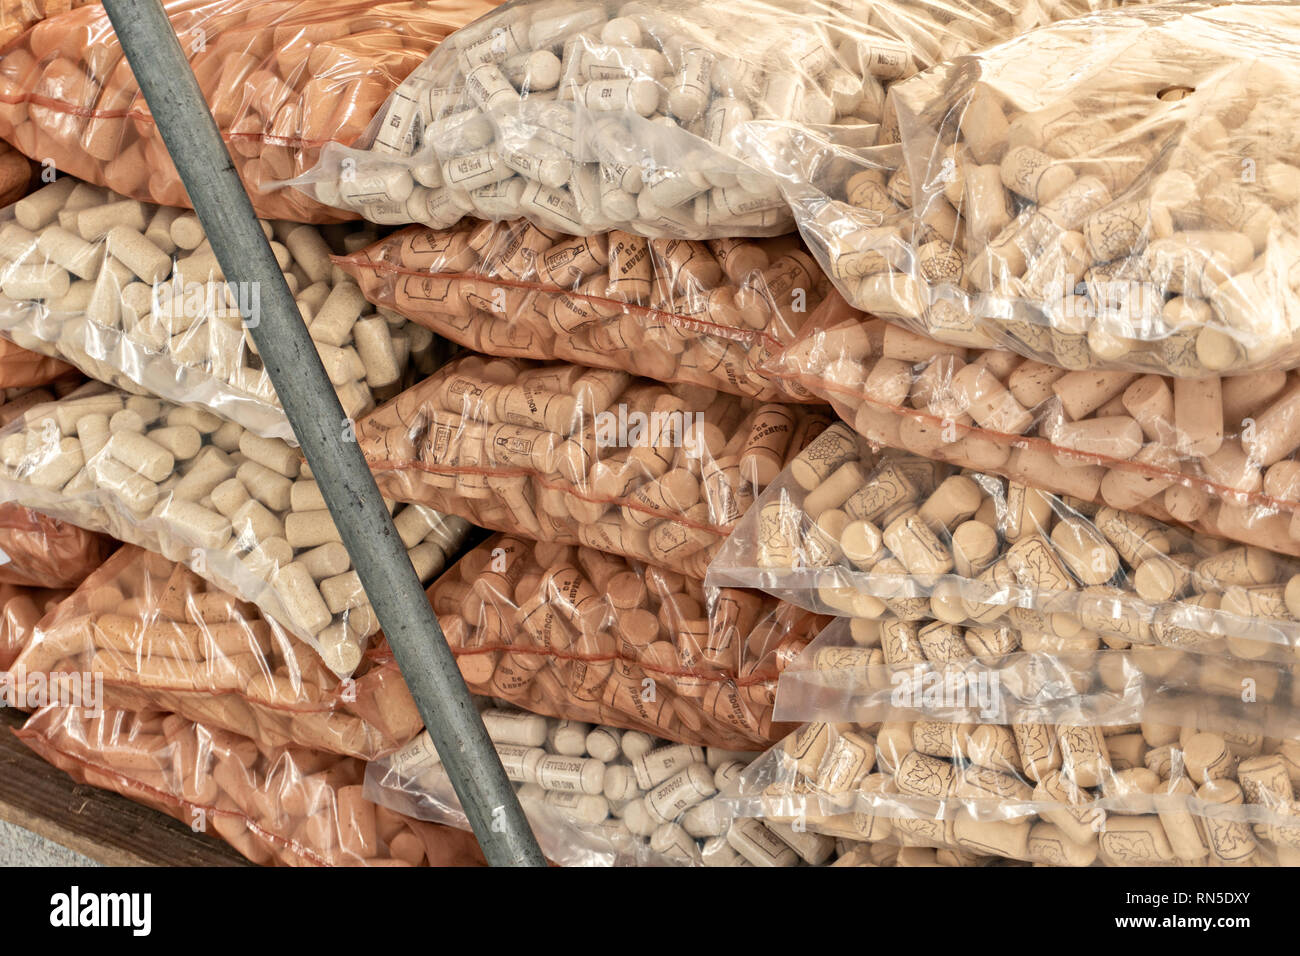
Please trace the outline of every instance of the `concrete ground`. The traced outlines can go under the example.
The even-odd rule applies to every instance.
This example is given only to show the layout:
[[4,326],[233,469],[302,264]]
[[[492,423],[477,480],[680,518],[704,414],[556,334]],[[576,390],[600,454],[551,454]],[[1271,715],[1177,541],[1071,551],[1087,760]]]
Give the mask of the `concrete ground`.
[[100,866],[96,862],[76,852],[41,837],[23,828],[0,820],[0,866],[7,867],[30,866],[50,866],[65,867]]

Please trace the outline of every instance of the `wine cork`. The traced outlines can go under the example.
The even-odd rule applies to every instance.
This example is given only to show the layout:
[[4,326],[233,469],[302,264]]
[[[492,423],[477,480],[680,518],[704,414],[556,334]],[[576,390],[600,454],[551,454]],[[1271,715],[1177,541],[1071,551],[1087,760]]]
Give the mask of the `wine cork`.
[[957,812],[953,826],[957,844],[978,853],[1024,860],[1030,856],[1028,844],[1031,826],[1025,821],[977,820],[964,808]]
[[1099,847],[1096,841],[1082,844],[1075,842],[1069,838],[1064,830],[1052,823],[1040,822],[1030,825],[1026,845],[1026,856],[1035,862],[1055,866],[1065,866],[1084,867],[1091,866],[1097,858]]
[[894,777],[896,785],[902,793],[934,799],[943,800],[952,789],[954,773],[952,765],[946,761],[914,751],[904,755],[899,763]]
[[151,242],[139,231],[128,226],[118,225],[109,230],[105,238],[107,253],[126,266],[144,283],[154,286],[172,272],[171,258]]
[[1052,391],[1060,400],[1064,411],[1071,420],[1076,421],[1095,411],[1107,402],[1119,395],[1138,377],[1134,374],[1123,372],[1091,371],[1068,372],[1052,384]]
[[1300,413],[1300,385],[1293,385],[1255,418],[1253,430],[1242,434],[1242,445],[1252,459],[1267,467],[1288,456],[1300,446],[1300,422],[1296,421]]
[[131,468],[152,482],[159,483],[171,474],[175,466],[175,458],[167,449],[135,431],[122,429],[113,433],[105,447],[105,452],[114,459]]
[[998,549],[998,540],[996,531],[984,523],[977,521],[967,521],[957,526],[952,534],[951,543],[954,573],[963,578],[975,578],[985,571],[997,557]]
[[318,634],[330,624],[332,616],[313,580],[308,569],[300,563],[294,562],[281,567],[273,573],[273,582],[291,620],[296,627],[309,634]]
[[953,397],[967,413],[981,426],[992,431],[1010,434],[1023,434],[1033,424],[1033,417],[986,367],[972,364],[964,367],[953,376],[950,386]]
[[1173,391],[1176,437],[1175,444],[1180,452],[1198,457],[1208,457],[1218,451],[1223,442],[1223,407],[1220,379],[1216,376],[1202,379],[1175,378]]
[[1062,772],[1077,786],[1088,788],[1097,786],[1108,769],[1108,754],[1105,742],[1097,727],[1060,726],[1057,731],[1062,757]]
[[1007,150],[999,166],[1003,184],[1009,189],[1034,203],[1044,203],[1049,201],[1075,182],[1075,174],[1064,164],[1054,162],[1051,157],[1030,146],[1017,146]]
[[1103,859],[1116,865],[1155,865],[1172,863],[1177,859],[1159,818],[1154,815],[1126,816],[1112,815],[1106,819],[1105,827],[1098,835],[1100,855]]
[[791,473],[797,483],[806,491],[811,492],[846,464],[858,459],[857,440],[846,426],[837,423],[821,433],[790,463]]
[[[1207,843],[1212,854],[1216,859],[1231,864],[1239,864],[1251,858],[1259,846],[1250,824],[1220,814],[1207,812],[1201,819]],[[1196,791],[1197,798],[1209,804],[1240,806],[1243,802],[1242,788],[1234,781],[1227,779],[1212,779],[1205,782]]]
[[1119,556],[1103,535],[1087,522],[1080,519],[1064,518],[1052,529],[1051,540],[1061,558],[1073,574],[1085,585],[1101,585],[1114,578],[1120,567]]
[[741,472],[747,480],[758,488],[762,488],[771,483],[778,475],[784,463],[786,451],[795,426],[794,417],[785,406],[768,404],[759,407],[755,414],[741,453]]
[[900,516],[883,529],[882,537],[887,547],[909,572],[915,574],[943,574],[953,569],[953,556],[917,512]]
[[978,484],[966,476],[957,475],[947,478],[926,500],[918,510],[919,517],[933,531],[937,534],[952,530],[969,519],[975,514],[983,500],[983,494]]
[[1207,733],[1199,733],[1192,736],[1183,747],[1184,764],[1191,779],[1198,784],[1231,777],[1236,774],[1238,760],[1227,747],[1223,738],[1217,734]]

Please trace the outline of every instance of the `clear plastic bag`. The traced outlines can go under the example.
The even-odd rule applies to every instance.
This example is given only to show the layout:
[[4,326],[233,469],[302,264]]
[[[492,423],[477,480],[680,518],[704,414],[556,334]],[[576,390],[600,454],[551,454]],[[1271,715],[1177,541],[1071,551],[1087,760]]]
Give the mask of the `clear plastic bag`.
[[25,349],[7,340],[0,339],[0,388],[18,388],[38,386],[75,373],[73,367],[64,362]]
[[[722,798],[755,754],[687,745],[616,727],[543,717],[526,711],[491,706],[487,699],[477,698],[483,719],[545,856],[560,866],[713,866],[746,865],[724,843],[732,818]],[[364,792],[368,799],[405,816],[468,830],[469,823],[427,731],[399,751],[368,765]]]
[[1057,368],[1007,351],[948,344],[857,313],[833,293],[809,320],[800,339],[773,360],[773,372],[831,402],[841,417],[869,440],[982,471],[999,472],[1039,487],[1172,521],[1283,552],[1300,555],[1300,378],[1277,369],[1239,377],[1171,378],[1133,372]]
[[1191,532],[1141,516],[1068,496],[1050,494],[993,475],[961,471],[932,460],[890,451],[873,467],[869,444],[840,423],[826,430],[767,488],[718,551],[705,580],[711,586],[758,587],[782,599],[819,612],[869,619],[898,619],[914,636],[886,645],[887,664],[926,659],[914,635],[919,622],[932,620],[973,629],[1004,621],[1014,629],[1042,634],[1061,649],[1092,650],[1099,645],[1158,644],[1201,653],[1293,663],[1300,648],[1300,559]]
[[1300,195],[1300,168],[1293,162],[1298,140],[1285,121],[1300,90],[1295,51],[1300,39],[1300,12],[1287,3],[1129,5],[1046,26],[947,63],[889,89],[902,147],[863,150],[826,176],[814,169],[794,205],[802,232],[847,299],[864,310],[958,344],[995,345],[1053,365],[1201,378],[1222,373],[1283,370],[1300,364],[1296,202]]
[[485,865],[472,834],[407,818],[370,802],[362,795],[365,764],[357,759],[298,747],[269,747],[173,714],[108,709],[94,717],[75,707],[47,707],[34,714],[17,734],[28,747],[78,781],[114,791],[169,815],[197,830],[216,834],[254,863],[293,866],[450,866]]
[[[7,143],[0,142],[0,206],[6,206],[26,195],[30,188],[34,175],[34,166],[28,159]],[[0,26],[0,33],[4,28]]]
[[51,402],[72,392],[86,384],[85,378],[72,370],[68,375],[40,387],[24,387],[6,388],[0,395],[0,428],[21,416],[34,406]]
[[826,619],[759,595],[735,589],[706,590],[696,579],[588,548],[535,543],[497,534],[466,555],[427,591],[464,678],[472,690],[548,716],[628,727],[686,743],[741,749],[761,748],[785,731],[770,720],[778,673],[826,623]]
[[71,9],[87,5],[90,0],[16,0],[12,1],[0,10],[0,45],[6,44],[34,24],[46,18],[59,15]]
[[[262,192],[270,184],[312,168],[326,142],[350,142],[362,133],[378,107],[447,34],[493,8],[486,0],[440,0],[436,3],[294,0],[168,0],[166,10],[259,215],[301,222],[334,222],[354,216],[316,203],[297,191]],[[187,194],[140,92],[105,10],[96,4],[40,22],[5,50],[0,75],[0,135],[33,159],[138,200],[176,206],[188,205]]]
[[[195,214],[179,208],[142,203],[66,177],[26,197],[0,214],[0,333],[26,348],[68,360],[90,376],[124,389],[215,412],[265,437],[296,441],[273,385],[257,353],[248,324],[261,320],[261,294],[256,285],[229,286]],[[318,227],[281,221],[262,223],[346,414],[356,418],[400,392],[403,386],[435,368],[443,353],[433,333],[390,312],[375,314],[356,285],[331,265],[330,253],[356,249],[375,239],[373,230],[363,227]]]
[[352,677],[341,680],[323,666],[313,650],[247,604],[219,590],[183,566],[127,544],[50,614],[14,664],[26,674],[73,673],[102,675],[106,705],[125,709],[166,711],[255,740],[268,748],[289,744],[369,759],[398,747],[418,733],[422,722],[391,655],[382,643],[365,656]]
[[50,589],[35,587],[22,587],[0,580],[0,672],[8,672],[18,657],[35,635],[38,622],[73,592],[66,589]]
[[807,390],[774,380],[761,366],[790,340],[826,293],[826,281],[795,235],[764,241],[724,239],[703,243],[673,239],[649,240],[619,231],[583,238],[555,235],[522,220],[501,224],[467,220],[447,231],[414,226],[335,262],[358,282],[367,298],[469,348],[486,354],[544,360],[563,359],[591,367],[614,368],[662,381],[695,384],[767,401],[810,401]]
[[698,239],[782,234],[793,224],[779,176],[805,181],[809,167],[822,174],[841,167],[838,154],[875,145],[888,118],[884,86],[939,61],[1042,22],[1102,5],[1084,0],[1063,3],[981,2],[914,3],[807,0],[777,4],[756,0],[696,5],[676,0],[514,0],[459,32],[407,78],[376,116],[358,148],[326,147],[318,167],[292,183],[324,203],[352,208],[371,221],[447,227],[466,214],[488,219],[526,217],[541,226],[586,236],[615,228],[651,237]]
[[[1300,688],[1294,664],[1238,660],[1186,652],[1173,647],[1137,644],[1115,649],[1094,638],[1063,640],[1052,634],[1018,630],[1004,622],[969,629],[930,619],[909,625],[899,621],[837,618],[781,672],[772,716],[781,723],[818,721],[867,723],[884,720],[942,719],[949,722],[1007,724],[1021,721],[1112,726],[1146,721],[1253,732],[1276,738],[1300,738]],[[886,649],[896,645],[900,635],[921,645],[925,655],[909,661],[886,662]]]
[[741,776],[735,811],[793,825],[816,835],[873,842],[890,838],[967,853],[1064,866],[1295,865],[1300,862],[1300,807],[1292,789],[1300,780],[1300,744],[1295,740],[1267,740],[1257,734],[1216,733],[1192,727],[1152,723],[1112,728],[1035,724],[977,726],[922,720],[868,724],[807,724],[750,765]]
[[0,583],[30,587],[70,588],[79,585],[91,572],[100,567],[117,545],[104,536],[11,502],[0,504]]
[[481,526],[558,544],[580,544],[702,577],[708,560],[766,482],[830,421],[819,407],[762,404],[695,385],[665,385],[613,370],[585,369],[577,365],[466,355],[439,370],[358,424],[357,435],[381,490],[387,496],[460,515]]
[[[279,440],[260,437],[210,413],[118,391],[94,382],[56,402],[32,407],[0,431],[0,495],[90,530],[106,533],[177,561],[231,594],[249,602],[317,650],[330,670],[345,678],[360,664],[368,638],[379,625],[319,491],[297,449]],[[418,505],[396,511],[395,521],[418,575],[426,582],[439,573],[467,536],[468,524]]]

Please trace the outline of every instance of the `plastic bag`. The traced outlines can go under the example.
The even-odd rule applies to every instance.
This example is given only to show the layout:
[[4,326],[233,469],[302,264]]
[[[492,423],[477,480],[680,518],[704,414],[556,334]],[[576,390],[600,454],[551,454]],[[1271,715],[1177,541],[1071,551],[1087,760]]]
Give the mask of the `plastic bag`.
[[1286,369],[1300,364],[1296,202],[1300,195],[1300,170],[1293,161],[1299,139],[1278,117],[1290,113],[1300,88],[1294,52],[1300,40],[1300,10],[1282,3],[1130,5],[1047,26],[945,64],[890,89],[901,141],[901,158],[868,149],[795,204],[801,229],[847,299],[866,311],[962,345],[972,338],[1065,368],[1121,370],[1199,378],[1220,373]]
[[267,747],[290,744],[367,759],[398,748],[418,732],[422,722],[387,648],[381,645],[364,657],[352,678],[341,680],[323,666],[314,651],[248,605],[219,590],[183,566],[127,544],[50,615],[15,664],[27,674],[77,672],[103,675],[105,703],[123,709],[168,711],[249,738]]
[[[92,377],[124,389],[215,412],[265,437],[296,440],[253,342],[247,323],[260,321],[261,295],[256,285],[228,286],[196,216],[179,208],[147,205],[67,177],[47,186],[0,213],[0,253],[7,261],[0,269],[0,332],[26,348],[67,359]],[[375,315],[355,283],[332,267],[330,253],[362,247],[375,237],[369,228],[262,222],[347,416],[359,417],[435,366],[442,356],[431,332],[394,314]]]
[[65,12],[70,9],[87,5],[90,0],[16,0],[12,0],[9,4],[0,9],[0,44],[6,44],[36,22]]
[[[493,8],[487,0],[440,0],[436,3],[293,0],[172,0],[164,5],[259,215],[301,222],[332,222],[355,217],[321,205],[294,191],[261,192],[271,183],[313,167],[325,142],[352,142],[365,128],[377,108],[447,34]],[[0,75],[0,135],[31,158],[138,200],[176,206],[188,206],[188,198],[103,8],[97,4],[41,22],[5,50]]]
[[18,586],[5,582],[0,582],[0,673],[9,671],[14,662],[35,635],[37,622],[71,594],[69,590]]
[[535,543],[497,534],[465,556],[427,591],[467,684],[474,690],[553,717],[624,726],[684,742],[737,749],[757,749],[785,731],[772,725],[770,711],[778,673],[826,623],[825,619],[749,592],[732,589],[708,590],[689,577],[588,548]]
[[708,561],[758,491],[830,420],[816,407],[761,404],[694,385],[667,386],[618,371],[467,355],[448,365],[361,421],[357,438],[384,495],[461,515],[478,525],[559,544],[580,544],[702,577]]
[[845,421],[870,440],[984,471],[996,471],[1039,487],[1182,523],[1279,551],[1300,554],[1300,377],[1277,370],[1242,376],[1173,379],[1136,372],[1058,369],[1004,350],[981,350],[946,344],[853,311],[834,293],[808,322],[803,337],[772,361],[776,373],[830,401]]
[[485,865],[471,834],[406,818],[371,803],[362,794],[365,764],[357,759],[295,747],[268,748],[238,736],[169,714],[108,709],[98,716],[88,716],[78,708],[47,707],[34,714],[17,734],[36,753],[80,782],[112,790],[171,816],[199,831],[211,831],[255,863],[293,866],[358,865]]
[[56,380],[43,387],[23,387],[5,388],[0,394],[0,428],[21,416],[34,406],[50,402],[67,395],[86,384],[86,379],[74,371],[66,377]]
[[[31,162],[7,143],[0,142],[0,206],[6,206],[26,195],[30,188],[34,168]],[[0,25],[0,34],[5,29]]]
[[[781,672],[772,716],[779,722],[939,719],[952,722],[1007,724],[1021,721],[1109,726],[1146,721],[1253,732],[1276,738],[1300,737],[1300,690],[1293,664],[1234,660],[1186,652],[1172,647],[1135,644],[1115,649],[1082,634],[1070,640],[1029,630],[1020,631],[1006,623],[964,628],[935,620],[915,622],[838,618]],[[922,646],[924,655],[910,661],[886,662],[901,638]]]
[[585,239],[549,234],[525,221],[496,224],[468,220],[450,231],[411,227],[336,262],[359,283],[367,298],[480,353],[544,360],[563,359],[591,367],[614,368],[662,381],[696,384],[762,400],[809,401],[806,389],[784,386],[761,369],[770,356],[787,343],[825,294],[826,281],[794,235],[766,241],[714,240],[706,245],[686,240],[649,240],[617,231]]
[[[1292,662],[1300,646],[1300,559],[1179,529],[1136,514],[1040,491],[993,475],[967,472],[904,453],[889,453],[873,468],[867,443],[838,423],[807,448],[755,503],[717,553],[705,580],[712,586],[757,587],[802,607],[853,617],[917,622],[930,619],[971,628],[1006,620],[1012,628],[1044,634],[1075,650],[1096,649],[1098,639],[1113,645],[1160,644],[1203,653]],[[914,639],[895,649],[902,656],[888,663],[924,659]]]
[[893,835],[926,845],[1054,865],[1296,865],[1300,860],[1300,808],[1292,788],[1300,779],[1300,742],[1161,724],[1108,728],[1034,724],[969,726],[922,719],[870,725],[809,723],[750,765],[741,776],[735,811],[790,822],[814,834],[877,841]]
[[[326,665],[339,676],[349,676],[361,661],[366,639],[378,629],[377,620],[319,491],[297,449],[275,439],[262,438],[208,412],[172,405],[157,399],[129,395],[92,382],[63,400],[32,408],[0,431],[0,495],[88,529],[103,532],[180,562],[230,594],[250,602],[319,652]],[[469,525],[420,506],[409,506],[396,513],[395,521],[420,579],[428,581],[440,571],[465,538]]]
[[10,502],[0,505],[0,583],[32,587],[70,588],[79,585],[85,577],[100,566],[116,546],[109,538]]
[[997,2],[926,3],[733,0],[720,4],[586,0],[514,1],[464,29],[409,76],[380,111],[357,148],[326,147],[318,167],[292,183],[325,203],[354,209],[372,221],[448,227],[464,214],[499,220],[523,216],[546,228],[587,235],[616,228],[651,237],[697,239],[782,234],[793,222],[776,174],[838,166],[836,152],[874,145],[886,116],[884,85],[966,49],[1096,4]]
[[[491,706],[485,698],[478,698],[480,713],[546,858],[561,866],[659,865],[742,865],[724,843],[731,820],[721,798],[755,754],[680,744],[633,730],[540,716],[526,711]],[[470,826],[427,730],[401,750],[368,765],[365,797],[402,815],[466,829]]]
[[0,388],[13,388],[39,386],[75,373],[73,367],[61,361],[22,348],[9,341],[0,339]]

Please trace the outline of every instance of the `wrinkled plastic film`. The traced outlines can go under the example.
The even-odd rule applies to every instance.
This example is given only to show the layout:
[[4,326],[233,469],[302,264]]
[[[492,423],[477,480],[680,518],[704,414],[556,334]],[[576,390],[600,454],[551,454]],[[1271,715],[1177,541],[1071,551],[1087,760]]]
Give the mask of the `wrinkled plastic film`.
[[38,622],[72,592],[67,589],[52,589],[19,586],[5,582],[0,582],[0,671],[8,671],[15,661],[36,635]]
[[0,388],[15,388],[39,386],[69,375],[75,374],[75,370],[68,364],[20,347],[6,340],[0,340]]
[[707,6],[667,2],[516,2],[485,16],[433,53],[391,96],[356,148],[326,147],[318,167],[292,183],[326,203],[352,208],[371,221],[449,227],[465,214],[487,219],[530,218],[536,225],[584,235],[616,228],[651,237],[698,239],[782,234],[794,223],[777,176],[835,161],[837,151],[873,145],[885,121],[886,85],[940,60],[1050,19],[1088,9],[1091,4],[922,4],[802,2],[777,5],[754,0]]
[[[744,865],[724,842],[732,818],[720,795],[730,790],[754,754],[693,746],[604,725],[542,717],[528,712],[491,706],[483,699],[482,716],[547,858],[561,866],[711,866]],[[403,815],[463,829],[469,827],[447,775],[426,733],[401,750],[368,766],[365,796]]]
[[73,8],[87,5],[87,0],[30,0],[11,6],[6,6],[0,14],[0,44],[5,44],[42,19],[64,13]]
[[1058,368],[1006,351],[945,343],[854,311],[833,294],[808,322],[800,339],[770,363],[773,373],[830,401],[842,418],[869,440],[978,470],[999,472],[1037,487],[1183,524],[1281,552],[1297,554],[1293,524],[1300,497],[1295,376],[1278,369],[1239,376],[1176,378],[1133,372]]
[[613,370],[589,369],[563,362],[542,363],[469,355],[453,361],[358,424],[357,437],[384,495],[457,514],[480,526],[559,544],[584,545],[701,577],[712,554],[752,500],[785,463],[830,421],[817,407],[759,403],[701,386],[661,384]]
[[23,674],[72,673],[102,675],[106,705],[125,709],[166,711],[243,736],[269,748],[289,744],[367,759],[397,748],[417,733],[422,723],[392,658],[381,645],[365,656],[352,677],[342,681],[324,666],[313,650],[248,604],[221,591],[183,566],[130,545],[124,546],[51,615],[14,664]]
[[[1018,630],[1004,622],[967,629],[937,620],[909,621],[837,618],[780,674],[773,714],[779,722],[829,721],[862,723],[893,719],[938,719],[952,722],[1007,724],[1022,721],[1110,726],[1146,721],[1177,724],[1192,723],[1204,729],[1250,730],[1268,737],[1288,738],[1300,735],[1300,688],[1294,683],[1294,665],[1196,654],[1165,646],[1136,644],[1117,648],[1081,633],[1069,640],[1053,634]],[[922,650],[913,660],[898,660],[898,646],[907,643]]]
[[863,725],[814,723],[806,725],[752,764],[741,776],[737,811],[792,824],[824,837],[874,842],[892,837],[903,842],[981,856],[1068,866],[1294,865],[1299,834],[1293,789],[1297,776],[1295,741],[1268,741],[1258,735],[1208,732],[1187,726],[1146,724],[1111,729],[1047,724],[988,725],[974,727],[931,720]]
[[1299,179],[1292,133],[1277,127],[1300,87],[1293,56],[1300,20],[1290,4],[1187,4],[1124,7],[1049,25],[936,67],[890,88],[900,146],[859,150],[827,179],[816,169],[791,186],[801,230],[846,298],[861,309],[957,345],[994,345],[1056,366],[1152,373],[1197,379],[1220,374],[1289,369],[1297,364],[1294,217]]
[[591,367],[614,368],[662,381],[695,384],[767,401],[810,401],[807,390],[772,379],[762,366],[792,338],[824,296],[827,282],[795,236],[759,241],[720,239],[706,243],[675,239],[648,239],[617,231],[584,238],[555,235],[524,221],[489,223],[468,220],[449,230],[407,229],[335,262],[358,282],[367,298],[479,353],[542,360],[563,359]]
[[697,579],[588,548],[535,543],[496,534],[464,557],[429,589],[429,597],[470,689],[547,716],[626,727],[692,744],[740,749],[761,748],[783,730],[772,726],[771,707],[779,672],[825,624],[824,618],[743,590],[704,588]]
[[[0,431],[0,488],[12,500],[91,530],[105,533],[177,561],[234,596],[250,602],[314,648],[333,672],[344,677],[354,672],[378,623],[327,509],[296,448],[254,434],[206,412],[120,392],[92,382],[64,399],[29,409]],[[469,525],[418,505],[395,512],[404,543],[422,580],[432,580],[464,540]]]
[[[434,6],[412,3],[347,3],[174,0],[164,5],[259,215],[301,222],[336,222],[354,216],[315,202],[297,191],[264,191],[270,184],[312,168],[327,141],[351,142],[364,131],[378,107],[445,36],[493,7],[477,0],[442,0]],[[173,206],[188,206],[186,193],[103,8],[94,4],[39,23],[6,48],[0,74],[0,136],[33,159],[138,200]]]
[[[1187,531],[1135,514],[1041,491],[991,475],[969,472],[904,453],[888,452],[874,466],[870,446],[840,422],[823,432],[757,500],[710,564],[708,584],[759,588],[811,610],[858,618],[916,623],[931,619],[969,629],[999,624],[1043,636],[1049,646],[1087,652],[1099,643],[1156,645],[1247,660],[1293,662],[1299,637],[1297,559]],[[926,658],[912,641],[886,664]]]
[[365,769],[363,761],[298,747],[262,747],[245,738],[170,714],[109,709],[99,716],[87,716],[78,708],[47,707],[33,715],[17,736],[35,752],[80,782],[111,790],[225,840],[249,860],[262,865],[307,866],[484,865],[472,834],[401,817],[368,801],[362,794]]
[[[182,209],[142,203],[68,177],[47,186],[0,213],[0,332],[17,344],[70,362],[92,377],[124,389],[217,413],[265,437],[296,441],[252,339],[247,323],[260,321],[261,289],[228,285],[195,215]],[[331,254],[361,247],[375,238],[371,229],[262,221],[347,416],[358,417],[394,395],[421,374],[433,371],[443,352],[431,332],[390,312],[375,313],[356,285],[332,267]]]

